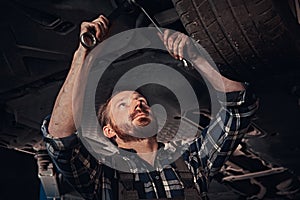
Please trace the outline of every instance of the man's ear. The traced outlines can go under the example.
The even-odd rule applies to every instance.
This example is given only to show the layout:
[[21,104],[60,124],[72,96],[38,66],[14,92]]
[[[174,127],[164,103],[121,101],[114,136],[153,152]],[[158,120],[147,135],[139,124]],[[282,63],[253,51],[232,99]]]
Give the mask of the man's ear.
[[103,127],[103,131],[104,135],[108,138],[111,138],[115,136],[117,134],[115,132],[110,125],[109,123],[108,125],[107,125]]

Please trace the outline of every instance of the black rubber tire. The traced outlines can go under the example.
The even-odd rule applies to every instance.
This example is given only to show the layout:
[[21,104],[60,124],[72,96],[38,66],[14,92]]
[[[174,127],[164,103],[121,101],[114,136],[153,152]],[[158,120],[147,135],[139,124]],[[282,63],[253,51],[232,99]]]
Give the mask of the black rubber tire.
[[281,18],[274,7],[272,0],[172,0],[175,8],[188,34],[200,43],[210,54],[220,68],[221,73],[231,78],[238,80],[250,80],[257,77],[255,75],[275,69],[279,58],[289,55],[291,50],[291,41],[286,28]]

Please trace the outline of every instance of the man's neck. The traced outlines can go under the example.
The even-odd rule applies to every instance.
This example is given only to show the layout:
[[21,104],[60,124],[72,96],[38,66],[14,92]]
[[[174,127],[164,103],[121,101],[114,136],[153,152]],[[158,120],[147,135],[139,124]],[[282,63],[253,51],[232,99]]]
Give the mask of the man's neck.
[[134,141],[124,142],[118,142],[118,146],[121,148],[128,149],[134,149],[141,158],[153,166],[158,148],[158,143],[156,137],[151,137],[153,138],[147,138]]

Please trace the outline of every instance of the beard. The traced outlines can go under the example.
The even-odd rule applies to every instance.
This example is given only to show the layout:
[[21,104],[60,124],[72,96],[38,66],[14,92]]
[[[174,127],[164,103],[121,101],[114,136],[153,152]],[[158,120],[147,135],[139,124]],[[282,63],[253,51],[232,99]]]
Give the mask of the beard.
[[[151,116],[151,118],[147,117],[140,117],[137,121],[138,125],[134,125],[133,123],[129,124],[125,124],[118,126],[116,124],[112,123],[111,124],[112,127],[116,133],[119,138],[126,142],[136,141],[140,141],[151,138],[156,138],[158,129],[158,125],[157,121],[155,117]],[[134,114],[130,116],[130,119],[134,119]]]

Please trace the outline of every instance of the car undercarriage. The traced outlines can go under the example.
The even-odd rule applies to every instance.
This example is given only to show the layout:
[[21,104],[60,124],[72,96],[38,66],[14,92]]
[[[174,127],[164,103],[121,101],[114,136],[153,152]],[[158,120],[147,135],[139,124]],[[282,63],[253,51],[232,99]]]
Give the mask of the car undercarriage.
[[[260,100],[260,108],[244,140],[230,160],[222,169],[211,186],[211,199],[299,199],[300,147],[299,143],[300,95],[300,0],[283,1],[277,0],[198,0],[135,1],[149,14],[150,18],[129,0],[89,0],[85,1],[53,0],[38,1],[34,0],[6,0],[1,3],[1,12],[0,97],[1,124],[0,128],[1,166],[0,199],[38,199],[40,191],[38,172],[52,173],[52,168],[44,159],[44,144],[40,130],[43,118],[51,113],[56,96],[67,74],[73,54],[79,43],[80,22],[95,18],[100,14],[109,15],[119,7],[119,13],[112,17],[111,35],[134,28],[153,27],[152,19],[161,27],[183,32],[200,44],[210,55],[223,75],[235,80],[246,81],[252,85]],[[209,121],[210,111],[206,107],[200,115]],[[190,80],[195,83],[204,83],[193,76],[193,72],[183,72],[191,76]],[[43,166],[37,164],[38,159],[45,162]],[[71,191],[67,187],[64,191]]]

